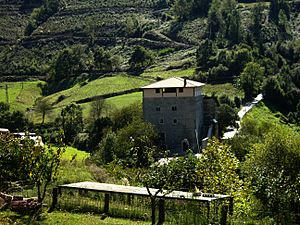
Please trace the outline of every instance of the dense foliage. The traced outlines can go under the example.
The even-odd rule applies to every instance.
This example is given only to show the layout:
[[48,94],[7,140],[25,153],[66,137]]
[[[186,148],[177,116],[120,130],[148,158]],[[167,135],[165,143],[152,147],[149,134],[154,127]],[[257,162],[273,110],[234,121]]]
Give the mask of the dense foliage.
[[9,110],[10,108],[9,104],[3,103],[5,102],[0,102],[0,127],[9,129],[12,132],[23,131],[27,130],[33,126],[28,120],[22,112],[18,111],[14,111],[12,112]]
[[12,182],[14,181],[25,182],[36,185],[38,201],[42,202],[45,197],[48,185],[55,180],[60,162],[60,159],[63,149],[54,150],[54,149],[48,147],[44,147],[34,144],[36,143],[28,138],[23,139],[17,138],[10,134],[0,134],[0,177],[1,179],[0,190],[6,190],[5,182]]

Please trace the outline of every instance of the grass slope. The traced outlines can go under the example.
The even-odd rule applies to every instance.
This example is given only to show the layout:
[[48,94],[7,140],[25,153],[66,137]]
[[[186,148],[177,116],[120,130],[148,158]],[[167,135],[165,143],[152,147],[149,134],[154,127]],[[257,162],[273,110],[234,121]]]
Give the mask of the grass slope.
[[[107,94],[141,87],[150,83],[149,79],[142,78],[122,75],[117,75],[119,76],[101,78],[90,82],[83,86],[80,86],[80,84],[76,84],[75,86],[71,88],[51,95],[46,98],[52,103],[53,103],[55,107],[62,107],[67,105],[78,100],[99,95]],[[67,98],[57,103],[58,97],[62,95],[66,96]]]
[[39,97],[41,97],[41,90],[39,86],[37,85],[44,82],[38,81],[27,81],[25,82],[5,82],[0,83],[0,101],[6,102],[6,92],[5,87],[7,83],[8,87],[8,98],[11,110],[19,110],[23,112],[25,112],[27,108],[29,108],[33,106],[35,102],[35,100]]

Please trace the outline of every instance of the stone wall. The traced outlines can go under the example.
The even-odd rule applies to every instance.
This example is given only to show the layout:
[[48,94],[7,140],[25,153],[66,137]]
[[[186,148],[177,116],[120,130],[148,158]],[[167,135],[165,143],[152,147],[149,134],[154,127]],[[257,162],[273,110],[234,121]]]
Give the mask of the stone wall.
[[190,146],[194,151],[194,152],[198,152],[198,146],[196,138],[196,133],[198,133],[199,144],[201,145],[202,130],[203,122],[203,100],[202,96],[198,96],[194,97],[179,97],[157,98],[144,98],[143,105],[144,117],[145,121],[152,123],[157,129],[159,133],[165,133],[165,141],[166,149],[171,150],[172,153],[183,153],[182,142],[185,138],[188,139]]

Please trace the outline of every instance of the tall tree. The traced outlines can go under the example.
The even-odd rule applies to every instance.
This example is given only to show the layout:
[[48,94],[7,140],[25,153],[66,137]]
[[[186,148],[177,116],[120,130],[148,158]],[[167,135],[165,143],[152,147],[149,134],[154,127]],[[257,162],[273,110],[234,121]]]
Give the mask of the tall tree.
[[37,99],[37,100],[34,107],[35,111],[42,114],[42,123],[41,123],[43,126],[45,119],[46,113],[47,113],[51,112],[53,108],[50,102],[46,99]]
[[244,90],[245,96],[246,99],[250,99],[261,91],[264,74],[264,68],[262,67],[257,63],[253,62],[250,62],[246,64],[246,65],[243,72],[241,73],[240,78],[240,85],[243,90]]
[[71,104],[62,109],[61,114],[62,125],[65,137],[65,142],[68,143],[72,143],[76,135],[83,130],[83,120],[82,109],[79,105]]
[[297,205],[299,205],[300,200],[300,196],[299,192],[300,188],[300,151],[299,153],[300,139],[299,134],[286,127],[280,126],[275,126],[271,124],[266,124],[270,131],[264,133],[261,142],[256,142],[253,146],[251,151],[246,160],[244,167],[244,172],[250,180],[255,195],[262,203],[266,211],[270,212],[276,219],[276,224],[291,224],[291,215],[293,211],[297,211]]

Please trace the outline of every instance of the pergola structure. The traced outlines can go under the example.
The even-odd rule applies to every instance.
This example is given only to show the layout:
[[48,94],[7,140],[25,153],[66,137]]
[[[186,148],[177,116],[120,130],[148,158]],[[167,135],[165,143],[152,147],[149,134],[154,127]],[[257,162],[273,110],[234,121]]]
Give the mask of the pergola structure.
[[[82,193],[90,191],[97,192],[105,194],[104,203],[104,213],[109,213],[109,208],[110,194],[120,194],[130,196],[140,196],[149,197],[149,193],[146,187],[140,187],[120,185],[104,183],[92,182],[80,182],[62,185],[61,185],[53,189],[53,194],[52,205],[50,211],[54,209],[58,201],[58,197],[61,192],[61,189],[70,189],[77,190]],[[202,193],[197,193],[178,191],[173,191],[169,193],[165,191],[161,191],[156,197],[160,199],[159,204],[159,221],[161,225],[165,219],[165,213],[164,200],[167,199],[177,200],[192,201],[204,202],[207,206],[207,216],[209,219],[210,209],[210,203],[217,201],[229,200],[229,213],[232,214],[233,212],[233,197],[229,195],[216,194]],[[159,189],[150,188],[149,191],[154,195]]]

